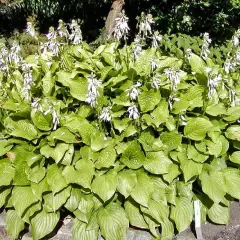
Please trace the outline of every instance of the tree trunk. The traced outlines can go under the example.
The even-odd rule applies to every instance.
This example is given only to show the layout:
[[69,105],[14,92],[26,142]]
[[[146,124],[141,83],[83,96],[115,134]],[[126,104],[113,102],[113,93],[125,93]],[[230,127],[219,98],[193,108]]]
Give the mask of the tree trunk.
[[112,36],[115,24],[115,20],[118,16],[119,14],[122,10],[124,3],[125,5],[125,0],[113,0],[112,5],[107,18],[105,25],[105,37],[106,39],[110,39]]

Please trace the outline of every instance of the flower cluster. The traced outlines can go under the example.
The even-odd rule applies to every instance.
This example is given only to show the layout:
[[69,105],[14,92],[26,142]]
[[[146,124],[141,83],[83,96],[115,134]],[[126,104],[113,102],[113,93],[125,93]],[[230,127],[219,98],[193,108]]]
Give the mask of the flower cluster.
[[140,35],[137,35],[134,40],[133,45],[133,51],[134,59],[136,60],[138,58],[142,51],[142,47]]
[[[134,84],[133,86],[126,90],[127,94],[128,97],[129,95],[130,100],[134,101],[135,100],[136,100],[139,95],[139,91],[138,89],[141,85],[141,83],[137,82],[139,83]],[[134,102],[132,102],[132,106],[128,108],[129,118],[131,118],[135,120],[139,117],[139,113],[137,108]]]
[[162,35],[160,35],[158,31],[156,31],[153,33],[152,42],[152,46],[153,48],[157,48],[159,45],[159,44],[162,40]]
[[108,107],[104,107],[106,108],[103,108],[99,117],[99,119],[104,120],[102,121],[107,122],[111,121],[111,117],[110,110],[112,108]]
[[59,24],[57,29],[58,33],[59,36],[62,37],[66,38],[67,40],[69,37],[69,33],[66,25],[63,20],[60,19],[58,22]]
[[180,82],[180,71],[177,71],[173,69],[165,69],[164,72],[167,76],[170,82],[171,86],[171,90],[174,92],[176,91],[178,86]]
[[125,13],[124,9],[115,20],[114,35],[115,38],[119,41],[123,38],[125,41],[127,38],[127,36],[129,31],[128,22],[128,18],[125,14]]
[[38,39],[36,30],[35,29],[34,23],[32,22],[27,22],[27,25],[26,32],[35,39],[37,40]]
[[144,38],[145,38],[152,34],[152,25],[154,22],[152,15],[150,14],[145,15],[145,13],[142,13],[140,18],[139,21],[139,32],[143,39]]
[[23,86],[22,91],[24,98],[28,101],[32,100],[31,99],[30,90],[32,85],[34,85],[33,79],[32,76],[31,64],[24,63],[22,64],[23,80]]
[[204,33],[203,42],[201,53],[201,57],[204,59],[207,59],[210,52],[209,47],[212,40],[210,38],[208,33]]
[[222,78],[221,74],[218,74],[218,72],[209,67],[208,66],[205,70],[206,74],[207,72],[208,78],[208,95],[209,99],[216,99],[214,100],[217,101],[219,100],[216,100],[217,98],[217,88],[219,84],[222,80]]
[[97,79],[94,73],[90,73],[92,74],[88,77],[88,92],[86,97],[87,97],[86,101],[91,107],[95,107],[97,103],[97,97],[99,96],[99,92],[98,89],[102,87],[102,81]]
[[79,25],[76,20],[72,20],[71,25],[70,23],[71,34],[69,36],[69,40],[71,40],[74,45],[78,45],[81,44],[82,40],[82,32]]

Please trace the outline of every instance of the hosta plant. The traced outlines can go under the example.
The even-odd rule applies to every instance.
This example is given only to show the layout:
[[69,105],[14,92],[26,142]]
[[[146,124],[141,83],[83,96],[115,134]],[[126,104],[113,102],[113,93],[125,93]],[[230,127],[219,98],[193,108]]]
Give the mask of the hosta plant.
[[[16,240],[27,223],[30,227],[34,240],[41,239],[53,231],[63,216],[69,215],[73,219],[72,240],[95,240],[100,233],[106,240],[124,240],[129,227],[148,229],[154,237],[164,240],[172,239],[175,229],[180,232],[187,228],[193,220],[193,200],[200,200],[202,223],[208,218],[217,224],[227,224],[229,219],[229,207],[232,199],[240,199],[240,165],[239,46],[233,43],[225,65],[217,65],[208,57],[202,58],[189,49],[181,58],[163,55],[156,44],[148,48],[143,45],[141,36],[129,46],[114,42],[99,46],[95,51],[91,50],[86,43],[82,43],[81,32],[76,22],[72,22],[70,34],[63,26],[60,30],[51,29],[47,36],[48,42],[39,45],[39,54],[22,59],[20,47],[15,43],[10,49],[1,46],[0,65],[0,191],[0,206],[6,209],[7,232]],[[148,27],[142,25],[143,34],[151,34]],[[150,16],[143,21],[150,24]]]

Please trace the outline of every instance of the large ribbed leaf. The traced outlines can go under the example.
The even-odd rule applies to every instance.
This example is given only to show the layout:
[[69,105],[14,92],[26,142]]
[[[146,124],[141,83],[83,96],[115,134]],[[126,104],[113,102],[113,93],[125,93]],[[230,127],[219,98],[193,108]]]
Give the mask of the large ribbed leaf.
[[199,118],[191,118],[187,123],[187,124],[184,129],[184,135],[189,138],[193,140],[203,140],[205,137],[208,130],[213,126],[209,120],[203,118],[197,117]]
[[43,209],[42,211],[35,215],[34,218],[31,219],[31,229],[33,240],[38,240],[42,238],[53,231],[59,220],[60,213],[46,213]]
[[122,240],[126,238],[126,234],[129,226],[129,222],[126,216],[126,214],[124,210],[121,206],[116,203],[111,203],[105,207],[100,208],[98,214],[98,222],[100,227],[101,233],[104,238],[108,240]]
[[73,222],[72,231],[72,240],[97,240],[98,238],[99,229],[98,228],[89,230],[87,230],[87,224],[78,220],[76,217]]
[[193,219],[193,204],[191,200],[191,199],[185,197],[181,197],[176,199],[176,205],[171,207],[171,219],[173,219],[176,225],[177,230],[180,232],[184,230],[189,226]]
[[24,229],[25,225],[25,223],[18,214],[17,211],[10,209],[7,211],[6,218],[6,229],[9,234],[10,234],[13,239],[17,239],[19,235],[20,232]]

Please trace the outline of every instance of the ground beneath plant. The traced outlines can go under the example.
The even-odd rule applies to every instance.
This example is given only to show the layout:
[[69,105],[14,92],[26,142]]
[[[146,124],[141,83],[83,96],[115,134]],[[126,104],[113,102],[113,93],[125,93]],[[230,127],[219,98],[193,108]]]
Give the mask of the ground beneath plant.
[[[240,240],[240,206],[239,202],[233,202],[231,206],[231,214],[230,223],[226,226],[213,224],[208,222],[202,225],[202,231],[204,240]],[[64,225],[59,229],[55,235],[43,240],[71,240],[71,228],[72,224],[70,221],[68,224]],[[151,240],[152,238],[149,232],[129,229],[127,236],[127,240]],[[183,232],[175,236],[172,240],[195,240],[197,239],[194,232],[194,229],[189,228]],[[6,234],[5,212],[3,211],[0,215],[0,240],[10,240],[10,237]],[[32,240],[31,233],[27,233],[22,236],[21,240]]]

